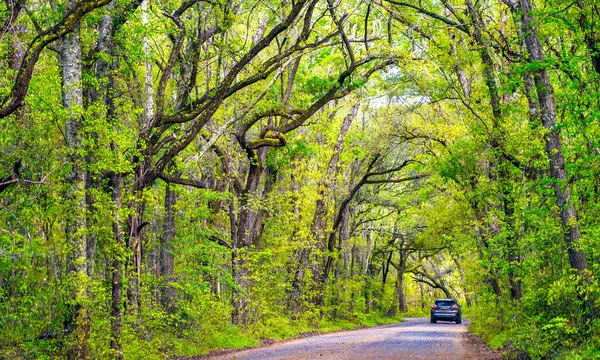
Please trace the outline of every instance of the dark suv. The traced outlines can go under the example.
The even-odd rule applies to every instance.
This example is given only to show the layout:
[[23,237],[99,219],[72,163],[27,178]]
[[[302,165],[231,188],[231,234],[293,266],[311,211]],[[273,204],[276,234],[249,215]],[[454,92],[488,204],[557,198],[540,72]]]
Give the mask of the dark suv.
[[461,324],[461,311],[459,306],[456,300],[450,299],[437,299],[431,307],[431,311],[430,315],[431,323],[435,323],[439,320],[448,321],[454,321],[458,324]]

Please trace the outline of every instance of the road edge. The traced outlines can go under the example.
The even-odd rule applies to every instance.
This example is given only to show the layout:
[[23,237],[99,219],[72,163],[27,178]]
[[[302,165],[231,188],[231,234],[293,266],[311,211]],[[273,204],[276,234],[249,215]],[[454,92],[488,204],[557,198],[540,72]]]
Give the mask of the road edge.
[[327,331],[311,331],[302,333],[295,337],[280,339],[273,339],[267,338],[259,340],[259,344],[255,346],[249,346],[242,348],[232,348],[215,350],[205,354],[189,356],[178,356],[171,358],[174,360],[208,360],[220,356],[252,349],[256,349],[265,348],[276,344],[280,344],[296,340],[301,339],[324,335],[345,332],[351,332],[366,329],[371,329],[380,327],[391,326],[405,321],[403,317],[399,322],[389,323],[372,326],[368,326],[360,323],[356,328],[350,329],[342,329]]

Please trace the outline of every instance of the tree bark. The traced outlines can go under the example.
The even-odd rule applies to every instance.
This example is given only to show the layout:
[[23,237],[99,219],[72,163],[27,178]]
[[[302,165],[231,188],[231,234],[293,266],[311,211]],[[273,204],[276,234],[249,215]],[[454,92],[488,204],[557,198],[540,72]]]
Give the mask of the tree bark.
[[145,168],[144,164],[140,164],[136,170],[133,192],[133,198],[129,202],[127,206],[131,213],[128,218],[127,225],[127,247],[131,250],[132,256],[128,261],[126,266],[127,274],[126,274],[128,283],[127,292],[127,306],[128,312],[134,313],[138,311],[140,303],[140,286],[142,266],[142,230],[147,224],[143,223],[144,205],[143,194],[144,188],[139,185],[141,179]]
[[520,267],[521,258],[516,234],[514,233],[515,229],[514,224],[514,201],[508,190],[509,185],[502,181],[501,185],[504,189],[503,200],[503,208],[506,219],[505,219],[509,232],[507,235],[507,256],[509,263],[508,273],[510,289],[510,296],[512,301],[520,301],[522,296],[521,291],[521,281],[519,278],[517,273]]
[[571,190],[565,164],[560,135],[560,130],[557,126],[557,119],[553,91],[547,70],[543,67],[544,57],[543,52],[534,23],[530,0],[521,0],[521,16],[525,39],[525,43],[529,54],[528,61],[535,64],[539,68],[532,73],[539,103],[539,111],[542,124],[546,130],[545,138],[545,149],[549,160],[549,169],[554,182],[553,186],[557,205],[560,210],[560,216],[563,228],[565,242],[571,267],[575,269],[582,275],[587,269],[587,264],[584,251],[578,248],[578,242],[581,237],[577,216],[571,197]]
[[[471,0],[467,0],[466,4],[473,23],[473,36],[478,44],[480,49],[480,54],[483,64],[483,72],[490,99],[490,105],[492,109],[493,117],[493,123],[491,137],[491,145],[498,153],[499,159],[489,166],[497,168],[498,173],[502,207],[505,217],[504,225],[507,229],[506,233],[508,234],[505,240],[505,245],[507,249],[507,255],[506,259],[509,263],[509,277],[511,300],[520,300],[521,295],[520,282],[516,277],[516,273],[520,267],[520,256],[518,252],[518,239],[515,232],[513,219],[514,213],[514,200],[510,191],[510,174],[507,170],[508,163],[504,148],[504,136],[500,127],[503,117],[503,112],[501,106],[500,99],[494,66],[494,62],[489,49],[489,45],[484,42],[482,31],[484,25]],[[500,233],[500,229],[491,229],[494,236]],[[490,170],[491,175],[496,171]],[[498,287],[497,281],[493,286]]]
[[240,195],[240,209],[236,224],[236,228],[233,241],[232,258],[232,269],[235,282],[237,286],[234,290],[232,301],[233,308],[232,319],[232,324],[245,324],[248,314],[247,304],[250,284],[248,278],[249,272],[247,256],[247,252],[256,241],[256,229],[255,225],[257,214],[257,210],[251,208],[250,200],[257,195],[259,186],[265,172],[264,167],[264,161],[267,155],[268,147],[264,147],[257,150],[246,149],[250,162],[245,188]]
[[165,218],[163,230],[163,235],[161,236],[160,255],[160,274],[164,282],[161,287],[161,300],[168,313],[172,313],[175,309],[174,303],[175,297],[175,289],[169,284],[173,281],[174,269],[174,249],[173,242],[176,230],[175,224],[174,209],[177,199],[176,193],[171,189],[171,185],[167,183],[165,191]]
[[111,317],[112,327],[111,348],[114,353],[114,358],[118,360],[123,360],[123,355],[121,341],[121,337],[123,317],[123,298],[122,294],[123,282],[123,266],[121,258],[124,254],[124,248],[122,224],[120,213],[122,206],[122,198],[123,180],[121,174],[113,174],[111,178],[112,192],[112,197],[114,205],[113,226],[113,232],[117,253],[113,255],[112,266],[111,291],[112,289],[111,304]]
[[[498,87],[495,75],[494,67],[494,63],[488,46],[483,39],[482,28],[483,26],[480,18],[471,0],[466,0],[466,5],[470,16],[473,22],[473,37],[479,46],[479,50],[483,65],[483,73],[490,98],[490,105],[492,109],[494,124],[494,129],[498,130],[498,122],[502,115],[500,104],[500,97],[498,91]],[[496,136],[496,134],[492,134],[492,136]]]
[[[83,104],[81,51],[80,24],[76,23],[74,27],[74,31],[68,34],[61,40],[60,47],[59,60],[62,70],[63,105],[70,113],[66,126],[66,136],[71,158],[71,172],[68,179],[69,188],[67,195],[69,210],[67,217],[66,234],[67,242],[71,248],[67,270],[73,283],[75,293],[73,322],[75,326],[75,344],[69,356],[74,358],[83,359],[87,358],[89,354],[90,319],[87,305],[89,276],[88,275],[87,241],[86,232],[87,221],[86,208],[86,179],[85,158],[79,154],[83,148],[83,125],[79,114],[82,110]],[[71,8],[76,6],[75,2],[71,0],[67,6]]]
[[[398,310],[402,313],[407,311],[406,298],[404,288],[404,274],[406,267],[406,260],[402,254],[400,254],[400,260],[398,268],[397,267],[396,297],[398,301]],[[399,251],[402,252],[402,250]]]
[[[140,161],[135,171],[135,178],[132,191],[134,196],[128,205],[132,212],[128,220],[128,244],[133,254],[131,265],[133,269],[129,269],[127,276],[129,281],[128,292],[128,303],[132,312],[136,312],[139,307],[140,288],[143,246],[142,239],[142,230],[145,225],[143,222],[144,205],[143,192],[149,181],[147,177],[149,170],[149,159],[143,157]],[[148,38],[144,36],[143,43],[143,48],[145,57],[144,88],[144,115],[142,121],[142,129],[147,129],[150,125],[155,120],[154,95],[152,79],[152,56]],[[144,0],[141,5],[142,15],[142,24],[148,26],[148,0]]]
[[469,294],[468,288],[466,284],[464,275],[464,271],[460,265],[459,260],[455,258],[453,258],[453,260],[457,268],[459,275],[460,282],[463,286],[464,295],[465,301],[467,306],[471,307],[471,300]]
[[[316,255],[321,258],[328,259],[324,254],[327,250],[326,233],[326,229],[328,221],[327,215],[331,196],[328,192],[334,181],[334,177],[337,170],[339,158],[343,150],[343,145],[348,131],[352,123],[358,112],[359,104],[355,104],[351,109],[350,113],[344,118],[327,168],[326,177],[319,184],[318,198],[316,202],[316,207],[311,228],[312,235],[315,240],[316,246]],[[323,291],[322,287],[323,269],[322,264],[327,261],[320,260],[315,262],[313,269],[313,286],[316,293],[318,294]],[[304,259],[307,260],[311,257],[311,249],[305,249],[308,253]],[[295,291],[300,291],[300,289],[295,289]]]

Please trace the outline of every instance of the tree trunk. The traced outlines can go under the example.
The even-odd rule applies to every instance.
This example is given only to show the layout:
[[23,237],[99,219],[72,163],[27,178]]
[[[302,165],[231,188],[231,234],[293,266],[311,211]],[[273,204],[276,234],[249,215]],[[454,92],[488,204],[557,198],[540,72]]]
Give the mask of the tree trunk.
[[[114,105],[109,94],[109,83],[114,81],[108,77],[111,64],[106,59],[113,56],[112,49],[113,17],[108,14],[102,17],[98,30],[99,37],[96,46],[96,60],[94,64],[94,74],[99,83],[94,87],[87,87],[83,90],[90,104],[99,103],[103,105],[102,109],[106,111],[106,115],[101,111],[94,111],[93,116],[97,118],[105,117],[110,121],[114,116]],[[98,218],[94,216],[95,212],[94,204],[95,200],[92,194],[94,189],[99,189],[100,183],[98,172],[87,169],[86,174],[86,205],[88,213],[87,225],[90,229],[98,226]],[[88,261],[87,271],[90,278],[94,273],[95,260],[96,252],[96,236],[95,232],[91,231],[86,234],[86,249]],[[89,164],[96,162],[96,152],[99,146],[97,133],[95,132],[89,135],[91,145],[86,146],[86,163]],[[114,0],[105,7],[110,11],[114,10]]]
[[[502,112],[500,106],[500,97],[498,91],[498,87],[495,75],[494,64],[488,45],[484,41],[482,31],[483,25],[477,12],[471,0],[466,0],[466,5],[473,24],[473,37],[479,46],[479,50],[483,65],[483,73],[490,98],[490,105],[492,109],[494,122],[494,130],[498,130],[498,120],[502,117]],[[494,137],[496,134],[492,134]]]
[[249,272],[248,266],[248,262],[244,254],[243,258],[240,254],[240,249],[235,244],[232,253],[232,276],[237,288],[234,287],[233,291],[232,302],[233,309],[232,314],[232,324],[236,325],[241,324],[245,324],[248,313],[247,304],[248,306],[248,295],[249,285],[248,276]]
[[521,281],[518,277],[517,273],[520,266],[521,257],[517,241],[517,237],[514,232],[514,202],[507,190],[508,184],[501,184],[505,188],[505,192],[503,195],[503,205],[506,218],[507,227],[510,229],[507,235],[507,256],[509,263],[508,273],[510,289],[510,296],[512,301],[521,301]]
[[[328,219],[327,215],[330,202],[329,200],[330,196],[329,192],[330,186],[333,182],[339,159],[347,133],[359,109],[359,105],[355,104],[352,108],[350,113],[344,118],[333,151],[333,153],[328,163],[326,177],[319,184],[318,198],[312,224],[311,231],[316,243],[317,256],[325,259],[328,257],[323,255],[327,250],[327,239],[326,228],[328,223]],[[317,294],[323,291],[322,287],[323,269],[321,265],[324,261],[315,261],[313,269],[313,281],[314,289]]]
[[164,283],[161,287],[161,300],[168,313],[172,313],[174,310],[175,289],[169,284],[173,281],[174,269],[173,241],[175,236],[176,228],[175,229],[174,209],[177,199],[176,193],[171,188],[170,184],[167,183],[165,191],[165,218],[163,230],[163,235],[161,236],[160,255],[160,273]]
[[141,163],[136,170],[133,192],[134,198],[129,202],[128,207],[131,213],[129,216],[127,224],[128,231],[127,238],[127,247],[131,250],[132,256],[126,267],[128,284],[127,291],[127,298],[128,312],[135,313],[139,310],[142,255],[142,233],[143,227],[147,224],[143,224],[144,203],[143,196],[143,188],[138,185],[143,177],[144,166]]
[[382,279],[382,284],[384,288],[387,281],[387,278],[389,271],[392,258],[393,254],[393,250],[389,252],[386,262],[385,260],[383,264]]
[[403,258],[403,254],[400,254],[400,262],[397,271],[396,293],[396,297],[398,301],[398,310],[402,313],[407,311],[407,307],[405,294],[404,287],[404,273],[406,265],[405,263],[405,259]]
[[521,0],[522,22],[526,45],[529,55],[528,62],[537,64],[538,69],[532,72],[538,97],[540,118],[544,127],[547,131],[545,135],[545,147],[546,153],[550,160],[550,173],[554,181],[553,185],[564,233],[564,239],[567,249],[571,267],[575,269],[582,275],[587,269],[587,264],[584,251],[577,249],[577,244],[581,236],[576,212],[571,197],[571,189],[566,170],[565,162],[557,120],[552,86],[546,68],[541,66],[544,62],[543,52],[538,36],[537,30],[533,25],[534,20],[530,0]]
[[[326,282],[323,281],[325,272],[330,270],[329,257],[325,255],[325,251],[333,251],[328,246],[326,230],[328,220],[329,194],[330,186],[333,182],[339,159],[347,133],[352,123],[358,112],[359,104],[355,104],[351,109],[350,113],[344,118],[334,147],[332,155],[328,163],[326,178],[319,183],[318,199],[316,203],[316,208],[311,229],[312,235],[315,240],[317,253],[315,255],[322,260],[316,261],[313,267],[313,290],[316,294],[312,301],[317,305],[323,305]],[[347,211],[344,208],[339,211]],[[324,269],[321,264],[325,263]],[[307,258],[311,257],[308,249],[309,254]]]
[[455,258],[453,258],[453,260],[457,268],[457,270],[459,274],[460,284],[464,285],[463,286],[464,295],[465,301],[467,306],[471,306],[471,300],[470,298],[468,289],[465,280],[464,276],[464,272],[461,266],[460,265],[459,260]]
[[[137,311],[139,307],[139,303],[143,244],[142,243],[142,230],[145,225],[143,221],[144,206],[143,193],[144,189],[147,185],[146,173],[149,167],[149,159],[141,159],[135,171],[135,176],[133,188],[133,199],[129,202],[128,207],[131,211],[128,221],[128,242],[127,246],[131,249],[133,256],[131,264],[132,269],[128,269],[127,277],[129,282],[128,291],[128,300],[129,310],[133,312]],[[153,120],[155,115],[154,104],[154,97],[152,77],[152,55],[150,49],[149,39],[144,36],[143,43],[143,47],[145,58],[144,93],[144,115],[142,121],[142,128],[146,128]],[[141,4],[142,16],[142,25],[148,26],[148,15],[149,7],[148,0],[144,0]]]
[[121,337],[123,317],[123,299],[122,295],[123,281],[123,266],[121,258],[124,254],[124,249],[122,225],[120,213],[122,206],[122,196],[123,180],[121,174],[113,174],[111,179],[112,187],[112,198],[114,203],[113,228],[113,234],[117,251],[112,261],[112,277],[111,281],[112,285],[111,308],[112,326],[111,349],[113,350],[115,359],[119,360],[123,360],[123,355],[121,343]]
[[423,283],[421,282],[419,282],[420,300],[420,306],[423,311],[425,308],[425,303],[424,294]]
[[[477,221],[477,225],[475,228],[475,238],[481,243],[478,246],[478,253],[480,260],[486,260],[482,249],[488,249],[489,251],[490,246],[487,240],[485,231],[482,229],[485,215],[485,212],[474,199],[470,199],[469,203],[475,215]],[[502,297],[502,290],[499,284],[497,271],[492,268],[487,268],[483,277],[483,281],[489,285],[498,298]],[[475,191],[475,185],[471,183],[471,189]]]
[[[115,247],[112,253],[112,258],[110,268],[111,296],[111,320],[112,334],[110,344],[115,360],[123,360],[121,340],[123,317],[123,299],[122,295],[123,283],[123,265],[121,260],[124,255],[124,243],[121,214],[122,204],[123,179],[121,174],[112,172],[110,176],[111,186],[111,195],[113,203],[112,228]],[[113,47],[113,18],[112,14],[106,14],[102,18],[98,31],[99,37],[97,44],[97,59],[94,65],[94,71],[99,82],[98,87],[90,89],[90,102],[94,103],[100,101],[104,107],[107,121],[112,125],[115,115],[115,108],[110,91],[115,88],[115,79],[110,73],[113,64],[105,59],[114,58]],[[88,238],[88,254],[92,249],[95,253],[95,245],[93,239]],[[118,146],[113,140],[110,145],[111,152],[116,155]],[[114,0],[106,6],[109,11],[114,10]],[[88,209],[93,210],[91,198],[88,198]],[[95,116],[104,116],[104,114],[99,114]]]
[[250,162],[245,188],[240,195],[240,210],[237,219],[232,248],[232,269],[233,275],[237,288],[234,288],[232,300],[233,309],[232,316],[232,324],[245,324],[247,319],[248,313],[247,305],[250,284],[248,278],[249,272],[247,256],[247,252],[256,241],[255,224],[257,216],[257,210],[251,208],[250,202],[252,197],[257,196],[257,191],[265,171],[263,164],[269,147],[264,147],[257,150],[247,150]]
[[[87,307],[88,289],[88,269],[86,229],[86,198],[85,194],[86,178],[85,159],[79,154],[83,147],[82,123],[79,114],[83,107],[81,51],[80,28],[79,23],[74,26],[74,31],[66,35],[61,42],[59,60],[62,70],[63,105],[71,114],[66,123],[66,137],[71,156],[71,172],[68,179],[69,187],[67,197],[70,209],[67,217],[66,234],[67,242],[72,249],[69,254],[68,272],[73,283],[75,295],[73,321],[75,328],[75,344],[69,356],[73,358],[83,359],[88,357],[89,353],[88,345],[90,326],[89,311]],[[76,6],[74,2],[69,1],[68,7]]]
[[[144,92],[145,97],[144,100],[144,108],[145,122],[148,123],[155,116],[154,111],[154,102],[153,79],[152,74],[153,68],[152,55],[150,47],[150,41],[146,35],[143,39],[143,48],[145,59]],[[149,7],[148,2],[151,0],[143,0],[141,4],[141,18],[142,26],[147,27],[148,25],[148,15]]]
[[[342,123],[338,137],[334,146],[334,150],[328,164],[326,179],[319,183],[318,198],[311,228],[311,232],[315,240],[317,253],[322,254],[325,250],[325,233],[328,205],[328,196],[326,192],[328,188],[328,184],[332,182],[337,168],[337,164],[340,155],[343,149],[343,145],[346,135],[358,109],[358,104],[352,108],[351,114],[347,115]],[[298,260],[292,283],[291,297],[293,312],[298,313],[301,308],[302,289],[305,284],[303,280],[304,276],[304,270],[309,266],[309,262],[313,254],[310,247],[302,248],[298,253]],[[320,261],[317,261],[313,268],[313,289],[317,289],[320,287],[322,272]],[[290,78],[288,82],[288,90],[291,91],[292,79]],[[297,65],[294,65],[293,72],[297,71]]]
[[[510,191],[510,174],[507,170],[508,162],[504,159],[506,156],[503,148],[504,138],[504,134],[500,126],[503,119],[503,114],[500,102],[500,97],[494,67],[494,63],[489,49],[489,45],[485,43],[482,33],[484,25],[471,0],[467,0],[466,4],[471,18],[473,22],[473,36],[478,44],[480,54],[483,64],[483,72],[490,99],[490,105],[492,109],[493,117],[493,124],[491,138],[491,145],[497,152],[500,157],[494,164],[490,164],[490,168],[495,167],[498,172],[498,181],[501,188],[501,197],[502,207],[505,217],[505,222],[504,224],[507,229],[505,243],[507,255],[506,259],[509,263],[509,272],[510,292],[512,300],[519,300],[521,296],[520,283],[516,278],[516,273],[520,267],[520,256],[518,253],[518,238],[515,231],[513,218],[514,214],[514,200]],[[493,237],[500,233],[500,228],[496,229],[492,229]],[[499,285],[496,280],[492,287],[499,288]],[[490,169],[490,175],[496,171]],[[498,293],[497,288],[494,292]]]

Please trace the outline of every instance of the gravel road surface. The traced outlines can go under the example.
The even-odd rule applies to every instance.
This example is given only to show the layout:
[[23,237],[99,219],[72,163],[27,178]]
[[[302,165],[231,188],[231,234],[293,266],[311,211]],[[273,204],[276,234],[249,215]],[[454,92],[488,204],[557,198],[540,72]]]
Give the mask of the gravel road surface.
[[246,359],[377,359],[477,359],[488,360],[499,359],[498,355],[488,350],[481,344],[468,335],[467,329],[468,321],[463,321],[462,325],[446,322],[430,323],[428,318],[406,318],[405,322],[372,328],[334,333],[288,341],[265,347],[234,352],[208,358],[213,360]]

